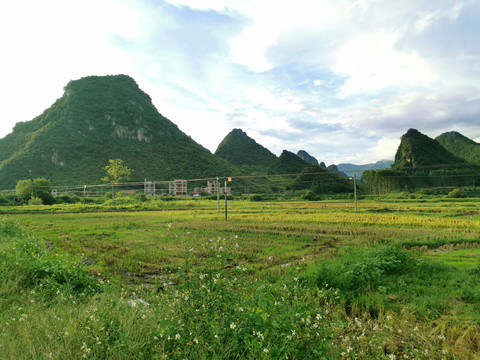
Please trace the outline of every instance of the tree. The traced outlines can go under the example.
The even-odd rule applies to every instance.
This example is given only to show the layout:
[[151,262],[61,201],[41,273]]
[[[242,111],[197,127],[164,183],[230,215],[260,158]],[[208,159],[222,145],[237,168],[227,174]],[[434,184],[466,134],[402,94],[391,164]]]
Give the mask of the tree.
[[54,203],[54,199],[51,193],[51,181],[44,178],[37,178],[32,181],[31,179],[25,180],[18,180],[16,187],[16,194],[20,197],[27,203],[32,197],[38,198],[42,200],[43,204],[50,205]]
[[105,170],[106,170],[108,175],[100,180],[107,182],[112,182],[112,199],[114,196],[113,187],[117,185],[121,180],[128,179],[131,174],[133,170],[129,169],[127,166],[123,165],[123,161],[120,159],[114,159],[116,160],[109,159],[109,165],[105,166]]
[[30,179],[26,180],[19,180],[16,185],[15,190],[16,190],[16,194],[20,197],[26,202],[28,202],[32,195],[32,181],[33,180]]

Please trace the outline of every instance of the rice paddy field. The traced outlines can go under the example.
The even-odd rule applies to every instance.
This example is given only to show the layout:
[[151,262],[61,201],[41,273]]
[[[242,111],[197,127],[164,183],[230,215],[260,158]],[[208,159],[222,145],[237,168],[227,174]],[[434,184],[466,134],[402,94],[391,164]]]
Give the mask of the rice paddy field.
[[110,206],[88,205],[25,206],[0,209],[1,268],[0,311],[0,359],[296,359],[480,359],[480,199],[450,199],[434,196],[423,200],[390,198],[359,201],[357,213],[351,200],[312,202],[254,202],[238,200],[228,202],[228,220],[215,201],[199,200],[131,202]]

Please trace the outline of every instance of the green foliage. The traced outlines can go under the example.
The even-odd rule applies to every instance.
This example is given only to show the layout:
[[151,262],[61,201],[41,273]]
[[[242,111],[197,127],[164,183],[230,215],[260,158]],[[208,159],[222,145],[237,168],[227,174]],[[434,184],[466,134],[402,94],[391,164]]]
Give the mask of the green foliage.
[[301,172],[295,179],[292,185],[293,190],[308,189],[317,194],[346,193],[353,191],[353,183],[342,177],[334,173],[328,171],[317,166],[309,166],[304,168]]
[[29,199],[31,198],[33,189],[32,188],[32,180],[27,179],[29,180],[20,180],[17,182],[15,190],[16,190],[16,194],[23,199],[28,202]]
[[449,192],[446,196],[448,198],[466,198],[467,196],[466,192],[462,189],[458,189],[458,188]]
[[253,194],[248,197],[248,199],[251,201],[257,202],[260,201],[264,201],[264,197],[262,195],[258,194]]
[[73,195],[73,196],[65,194],[61,194],[63,195],[56,196],[55,199],[55,203],[60,204],[74,204],[80,202],[81,202],[81,198],[79,196]]
[[434,139],[448,151],[453,154],[467,161],[472,164],[480,165],[480,144],[479,144],[457,132],[450,132],[444,133]]
[[5,217],[1,217],[0,220],[0,239],[6,238],[10,238],[21,235],[22,231],[17,221]]
[[[54,199],[51,193],[52,189],[50,180],[42,178],[37,178],[33,180],[19,180],[16,186],[16,191],[17,195],[24,199],[24,201],[29,202],[33,198],[37,198],[41,200],[41,204],[50,205],[54,203]],[[38,200],[33,201],[38,205]]]
[[309,201],[313,201],[317,200],[317,194],[311,190],[308,190],[303,196],[302,194],[302,199]]
[[3,219],[0,223],[0,236],[17,236],[17,240],[10,244],[8,248],[0,254],[1,265],[0,273],[3,278],[7,276],[18,276],[20,288],[16,291],[31,291],[38,294],[44,300],[50,299],[61,293],[65,296],[74,296],[81,297],[102,291],[100,284],[88,273],[78,261],[64,254],[59,254],[44,248],[37,239],[21,234],[17,224]]
[[109,159],[109,165],[105,166],[105,169],[108,175],[107,177],[102,178],[102,181],[111,182],[117,184],[121,181],[129,178],[132,172],[132,170],[125,165],[123,165],[123,161],[120,159]]
[[33,198],[32,196],[28,202],[29,205],[43,205],[43,202],[41,198],[33,196]]
[[396,246],[392,246],[366,251],[351,250],[340,260],[327,262],[322,265],[318,272],[317,279],[318,286],[329,285],[339,289],[347,294],[360,294],[366,291],[377,291],[381,286],[386,287],[390,282],[389,276],[405,274],[412,271],[416,264],[416,261],[408,251]]

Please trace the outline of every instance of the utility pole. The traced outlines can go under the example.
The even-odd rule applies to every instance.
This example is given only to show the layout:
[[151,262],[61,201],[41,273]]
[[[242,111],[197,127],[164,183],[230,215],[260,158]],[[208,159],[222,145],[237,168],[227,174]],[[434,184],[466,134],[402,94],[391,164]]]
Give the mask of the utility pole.
[[225,220],[227,220],[227,178],[225,175],[225,187],[224,191],[225,197]]
[[219,181],[219,177],[217,177],[216,180],[217,197],[217,211],[220,212],[219,197],[220,186]]
[[227,220],[227,181],[230,182],[232,181],[230,177],[228,179],[225,175],[225,186],[224,190],[225,196],[225,220]]
[[354,191],[355,207],[355,213],[357,213],[357,199],[356,182],[356,173],[354,173]]

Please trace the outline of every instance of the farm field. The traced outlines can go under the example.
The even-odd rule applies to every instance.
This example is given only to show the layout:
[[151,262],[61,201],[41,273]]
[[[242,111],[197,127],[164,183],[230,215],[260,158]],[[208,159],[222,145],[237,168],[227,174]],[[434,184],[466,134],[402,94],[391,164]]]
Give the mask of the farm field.
[[[0,331],[0,354],[15,354],[14,346],[29,347],[33,351],[22,358],[61,358],[65,354],[72,358],[203,358],[326,358],[423,358],[427,359],[478,358],[480,354],[480,242],[480,209],[478,199],[431,199],[422,201],[406,200],[361,201],[356,214],[352,202],[264,202],[230,201],[227,221],[215,201],[177,201],[167,206],[121,211],[115,208],[76,212],[79,207],[29,208],[9,213],[3,207],[4,239],[2,248],[7,259],[3,275],[15,272],[15,262],[6,255],[21,235],[29,233],[41,249],[34,263],[32,273],[40,279],[23,288],[25,279],[12,283],[3,281],[1,323],[9,323]],[[69,269],[51,264],[68,252],[68,262],[86,273],[77,273],[80,291],[72,286],[73,280],[58,281]],[[7,230],[11,227],[15,229],[10,237]],[[101,283],[92,285],[87,278]]]

